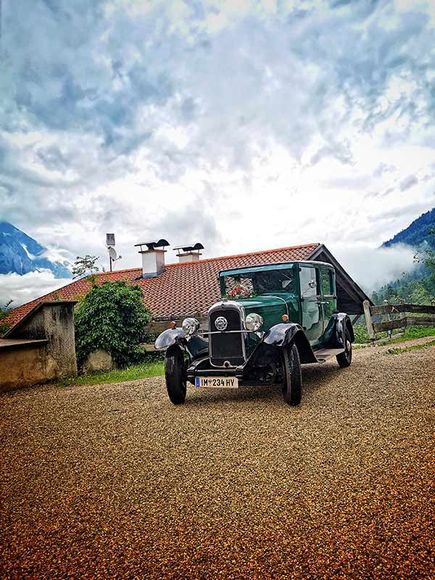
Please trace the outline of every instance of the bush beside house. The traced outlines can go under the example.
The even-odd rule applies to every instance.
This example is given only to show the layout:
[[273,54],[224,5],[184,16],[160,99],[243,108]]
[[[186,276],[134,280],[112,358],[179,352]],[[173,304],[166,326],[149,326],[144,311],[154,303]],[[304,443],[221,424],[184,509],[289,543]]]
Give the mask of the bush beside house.
[[76,345],[78,365],[82,368],[90,354],[98,350],[110,353],[115,364],[119,367],[124,367],[129,364],[137,362],[143,357],[143,349],[140,345],[143,341],[146,326],[151,320],[151,314],[144,305],[142,292],[140,287],[131,285],[121,281],[115,282],[106,282],[99,286],[94,286],[80,304],[76,306],[75,321]]

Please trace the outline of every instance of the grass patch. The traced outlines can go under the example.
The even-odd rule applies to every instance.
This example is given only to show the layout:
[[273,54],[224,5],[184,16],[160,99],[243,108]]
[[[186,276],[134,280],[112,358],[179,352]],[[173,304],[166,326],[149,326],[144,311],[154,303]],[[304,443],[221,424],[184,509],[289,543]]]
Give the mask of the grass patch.
[[154,361],[152,362],[142,363],[138,365],[130,366],[124,369],[118,369],[110,371],[94,373],[66,379],[59,382],[60,386],[79,385],[84,385],[105,384],[118,383],[164,375],[164,369],[163,361]]
[[391,344],[395,344],[411,340],[433,336],[435,336],[435,327],[408,327],[400,337],[394,338],[394,334],[392,339],[387,343]]
[[[355,345],[359,345],[363,346],[371,343],[369,336],[367,332],[366,327],[364,322],[359,322],[353,327],[354,331],[355,339]],[[388,339],[388,333],[385,331],[376,333],[376,340]]]
[[[406,328],[403,333],[401,331],[400,336],[396,336],[393,334],[391,339],[388,338],[387,332],[380,332],[376,334],[376,344],[394,344],[416,339],[435,336],[435,327],[421,327],[415,326]],[[354,346],[360,346],[362,347],[371,344],[366,331],[361,325],[357,325],[354,327],[355,333],[355,341]]]
[[406,347],[396,347],[390,348],[385,352],[388,354],[394,355],[416,350],[420,350],[428,348],[432,346],[435,346],[435,340],[428,342],[424,344],[413,345]]

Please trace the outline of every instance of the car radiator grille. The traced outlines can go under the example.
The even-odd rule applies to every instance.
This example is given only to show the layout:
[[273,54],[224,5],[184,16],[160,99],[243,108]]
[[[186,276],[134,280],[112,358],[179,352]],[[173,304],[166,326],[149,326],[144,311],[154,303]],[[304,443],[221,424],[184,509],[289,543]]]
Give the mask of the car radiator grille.
[[[216,366],[224,366],[225,361],[228,361],[233,367],[244,363],[244,334],[241,332],[228,332],[231,331],[240,331],[242,328],[240,313],[238,309],[222,308],[211,313],[209,319],[209,329],[212,334],[209,336],[211,357],[211,363]],[[215,322],[218,317],[225,317],[228,323],[224,332],[217,332]]]

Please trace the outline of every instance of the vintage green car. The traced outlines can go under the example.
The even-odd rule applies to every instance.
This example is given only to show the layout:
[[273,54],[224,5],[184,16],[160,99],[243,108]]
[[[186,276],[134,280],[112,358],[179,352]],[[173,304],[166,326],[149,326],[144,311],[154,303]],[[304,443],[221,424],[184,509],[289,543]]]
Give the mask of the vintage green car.
[[336,277],[334,267],[327,263],[314,261],[295,261],[295,262],[239,268],[220,272],[219,279],[222,298],[208,310],[208,329],[201,331],[199,321],[194,318],[186,318],[180,328],[167,329],[157,339],[155,345],[158,350],[165,350],[165,375],[168,394],[172,403],[180,404],[185,402],[187,381],[199,388],[237,388],[242,386],[283,384],[284,401],[290,405],[298,405],[301,400],[301,364],[323,362],[334,355],[340,367],[347,367],[351,364],[354,335],[351,321],[347,313],[337,312]]

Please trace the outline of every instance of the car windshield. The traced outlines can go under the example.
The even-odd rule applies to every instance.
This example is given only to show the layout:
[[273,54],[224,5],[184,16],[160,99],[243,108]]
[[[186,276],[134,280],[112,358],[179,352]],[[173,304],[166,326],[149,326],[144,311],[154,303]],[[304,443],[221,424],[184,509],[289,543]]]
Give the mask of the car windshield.
[[295,293],[295,289],[294,274],[292,269],[281,269],[277,270],[252,272],[224,276],[224,294],[230,298],[247,298],[260,295],[275,293]]

